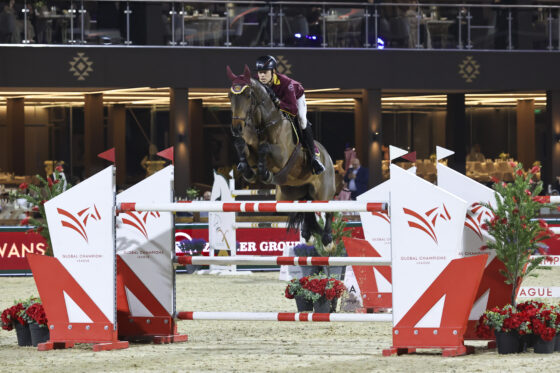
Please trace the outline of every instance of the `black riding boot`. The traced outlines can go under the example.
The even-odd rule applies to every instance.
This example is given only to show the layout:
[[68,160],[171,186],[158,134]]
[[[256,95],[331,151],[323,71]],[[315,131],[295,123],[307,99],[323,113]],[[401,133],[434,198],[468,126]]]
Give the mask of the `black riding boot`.
[[308,124],[306,128],[302,130],[303,134],[303,145],[307,150],[310,158],[312,169],[313,174],[317,175],[322,173],[325,169],[324,165],[321,162],[319,158],[319,153],[315,145],[312,132],[311,126]]

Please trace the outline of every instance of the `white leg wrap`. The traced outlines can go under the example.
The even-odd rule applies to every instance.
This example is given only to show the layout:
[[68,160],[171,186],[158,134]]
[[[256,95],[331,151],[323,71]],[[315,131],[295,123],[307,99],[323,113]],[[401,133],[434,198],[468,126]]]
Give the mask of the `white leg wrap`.
[[297,102],[298,114],[300,126],[303,130],[306,128],[307,124],[307,116],[306,118],[307,111],[307,107],[305,99],[305,94],[303,94],[299,99],[298,97]]

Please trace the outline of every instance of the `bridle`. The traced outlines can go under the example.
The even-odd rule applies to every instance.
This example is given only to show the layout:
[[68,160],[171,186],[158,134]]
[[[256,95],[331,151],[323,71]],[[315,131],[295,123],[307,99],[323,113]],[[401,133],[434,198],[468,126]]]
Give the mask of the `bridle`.
[[[257,101],[257,95],[253,92],[253,88],[249,85],[245,85],[239,92],[235,92],[232,88],[231,92],[234,94],[240,94],[246,89],[244,88],[249,88],[249,95],[251,102],[249,108],[245,114],[246,117],[232,116],[232,120],[237,120],[242,121],[245,125],[249,125],[253,118],[258,107],[264,103],[265,99]],[[282,115],[278,119],[265,123],[264,126],[259,127],[253,126],[259,137],[270,127],[275,125],[283,119]],[[232,124],[232,131],[234,131],[234,135],[239,135],[235,129]]]

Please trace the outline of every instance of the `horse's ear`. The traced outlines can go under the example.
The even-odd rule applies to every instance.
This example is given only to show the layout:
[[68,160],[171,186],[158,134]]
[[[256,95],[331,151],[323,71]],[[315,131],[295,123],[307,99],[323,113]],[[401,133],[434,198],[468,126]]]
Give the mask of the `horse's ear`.
[[249,82],[251,79],[251,72],[248,66],[246,64],[244,68],[244,72],[243,74],[245,79]]
[[234,74],[228,64],[226,67],[226,71],[228,78],[232,81],[238,77]]

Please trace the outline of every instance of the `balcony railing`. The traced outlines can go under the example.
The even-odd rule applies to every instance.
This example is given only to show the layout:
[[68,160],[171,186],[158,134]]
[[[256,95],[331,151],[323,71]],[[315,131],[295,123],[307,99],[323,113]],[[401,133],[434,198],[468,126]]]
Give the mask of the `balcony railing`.
[[478,3],[467,4],[435,3],[331,2],[291,1],[126,1],[82,0],[78,1],[19,1],[4,6],[0,14],[0,43],[85,45],[83,44],[164,45],[178,47],[248,47],[406,49],[426,50],[439,49],[507,50],[531,50],[560,51],[560,5],[502,5]]

